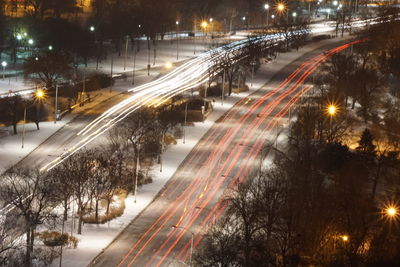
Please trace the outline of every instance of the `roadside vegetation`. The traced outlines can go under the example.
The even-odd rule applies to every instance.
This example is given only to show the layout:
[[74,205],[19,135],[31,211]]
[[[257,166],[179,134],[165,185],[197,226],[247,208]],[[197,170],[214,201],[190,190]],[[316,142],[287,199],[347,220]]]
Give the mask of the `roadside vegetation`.
[[225,208],[223,215],[211,226],[197,250],[195,259],[198,266],[398,266],[400,262],[399,202],[400,152],[399,148],[400,132],[399,93],[400,29],[396,11],[392,12],[385,10],[381,17],[383,24],[372,24],[355,34],[355,38],[366,41],[335,55],[323,65],[314,79],[314,87],[297,105],[288,131],[284,132],[289,138],[278,146],[271,144],[266,144],[274,163],[259,173],[250,173],[242,184],[227,191],[220,207]]

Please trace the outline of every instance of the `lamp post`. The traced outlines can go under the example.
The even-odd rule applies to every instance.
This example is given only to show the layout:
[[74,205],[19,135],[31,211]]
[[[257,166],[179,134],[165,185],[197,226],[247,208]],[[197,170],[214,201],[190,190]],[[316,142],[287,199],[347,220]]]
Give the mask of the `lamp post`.
[[192,266],[192,260],[193,248],[194,232],[193,232],[189,229],[185,227],[174,225],[173,224],[172,228],[177,229],[181,229],[183,230],[191,233],[191,244],[190,253],[189,266]]
[[187,116],[188,106],[188,102],[186,102],[185,105],[184,123],[183,132],[183,144],[185,144],[186,140],[186,132]]
[[[281,2],[277,4],[276,8],[277,12],[281,14],[282,15],[285,11],[287,8],[284,3]],[[289,19],[288,12],[286,12],[287,16],[286,15],[287,19],[286,17],[287,20],[287,23],[289,23]]]
[[55,109],[54,120],[54,124],[56,124],[58,117],[58,91],[59,87],[57,83],[56,85],[55,100]]
[[207,31],[208,23],[205,21],[204,20],[201,24],[201,28],[203,29],[203,33],[206,37],[207,35]]
[[135,79],[136,65],[136,59],[137,51],[134,47],[134,53],[133,60],[134,58],[133,67],[133,72],[132,85],[136,84],[135,83]]
[[176,24],[176,31],[177,47],[177,60],[179,60],[179,40],[180,42],[179,33],[179,22],[177,19]]
[[210,29],[211,34],[211,38],[212,38],[214,29],[214,22],[213,24],[214,19],[212,18],[210,18],[209,21],[210,27],[211,25],[211,31]]
[[127,34],[126,39],[125,46],[125,50],[124,65],[124,72],[126,69],[127,60],[128,54],[128,49],[129,41],[129,37]]
[[264,5],[264,8],[267,12],[267,22],[266,20],[267,25],[266,25],[268,29],[269,23],[269,13],[270,7],[268,3]]
[[139,152],[137,155],[136,164],[135,177],[134,198],[134,203],[138,202],[137,201],[137,187],[139,171],[139,165],[140,167],[139,158]]
[[333,138],[332,137],[332,131],[333,133],[332,125],[332,121],[333,117],[337,114],[338,110],[337,106],[336,105],[332,103],[333,104],[328,104],[328,106],[326,108],[326,113],[328,114],[329,118],[329,129],[330,127],[329,140],[327,141],[331,142]]
[[[25,138],[25,131],[26,119],[26,115],[27,105],[25,105],[24,110],[24,115],[23,122],[24,120],[23,128],[22,139],[22,143],[21,147],[22,149],[24,148]],[[34,96],[36,99],[35,100],[39,101],[45,97],[45,94],[43,90],[37,90],[34,95]]]
[[7,65],[8,65],[6,61],[3,61],[1,64],[3,68],[3,80],[5,80],[5,73]]

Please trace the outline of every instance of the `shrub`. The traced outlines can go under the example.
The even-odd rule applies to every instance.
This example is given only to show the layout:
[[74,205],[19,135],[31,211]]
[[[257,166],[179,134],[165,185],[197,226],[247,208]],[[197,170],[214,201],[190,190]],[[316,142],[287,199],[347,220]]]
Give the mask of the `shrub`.
[[83,222],[90,224],[103,224],[116,218],[121,216],[123,213],[125,209],[125,200],[128,194],[129,193],[125,190],[121,190],[115,193],[118,195],[118,199],[119,205],[116,207],[111,206],[108,214],[98,216],[98,220],[96,220],[95,215],[94,213],[91,214],[87,216],[83,217]]
[[48,231],[44,231],[42,232],[37,234],[38,238],[44,243],[44,245],[51,247],[58,246],[65,246],[67,245],[76,248],[78,243],[78,239],[74,237],[69,235],[68,233],[64,233],[62,234],[58,232],[54,231],[50,232]]

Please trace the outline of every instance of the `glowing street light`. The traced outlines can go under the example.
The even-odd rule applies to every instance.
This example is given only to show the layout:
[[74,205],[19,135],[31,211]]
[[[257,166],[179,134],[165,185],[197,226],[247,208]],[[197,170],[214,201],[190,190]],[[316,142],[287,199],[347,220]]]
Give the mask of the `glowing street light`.
[[3,61],[1,64],[3,68],[3,81],[5,78],[5,73],[7,65],[8,65],[6,61]]
[[[23,119],[24,123],[23,124],[22,141],[21,147],[22,149],[24,148],[25,138],[25,129],[26,121],[27,105],[25,105],[24,109],[24,113]],[[33,96],[35,99],[36,104],[40,102],[41,100],[45,98],[45,92],[42,90],[40,89],[36,91]]]
[[292,15],[293,17],[297,17],[297,13],[295,12],[293,12]]
[[245,21],[246,19],[245,15],[244,17],[243,15],[242,20]]
[[275,17],[274,13],[273,15],[272,13],[271,18],[274,19]]
[[180,23],[178,19],[176,22],[176,31],[177,47],[177,54],[176,52],[177,57],[176,55],[177,60],[179,60],[179,40],[180,42],[179,34],[180,30],[179,29],[179,25]]
[[283,12],[286,8],[286,6],[282,3],[278,3],[277,8],[277,9],[279,12]]
[[45,94],[43,90],[40,89],[36,91],[35,96],[37,99],[41,99],[44,98]]
[[51,51],[53,50],[53,46],[51,45],[47,47],[49,48],[48,49]]
[[348,242],[349,240],[349,236],[348,235],[345,235],[341,236],[342,241],[344,242]]
[[29,39],[28,42],[28,44],[33,45],[34,42],[33,39]]
[[22,36],[19,34],[16,36],[17,40],[22,40]]
[[338,1],[334,0],[336,1],[333,1],[333,5],[336,6],[338,5]]
[[398,211],[396,207],[392,206],[390,206],[386,208],[385,211],[386,215],[390,218],[393,218],[397,216],[398,215]]
[[264,5],[264,8],[267,12],[267,28],[269,25],[269,11],[270,7],[268,3]]
[[165,64],[165,68],[169,70],[170,69],[174,66],[173,65],[171,62],[166,62]]
[[203,21],[201,24],[201,26],[203,29],[204,30],[207,28],[208,24],[206,21]]
[[95,31],[95,27],[94,26],[90,26],[90,28],[89,28],[91,32],[94,32]]
[[327,111],[328,115],[332,117],[333,116],[337,113],[337,108],[334,104],[330,104],[329,106],[328,104]]

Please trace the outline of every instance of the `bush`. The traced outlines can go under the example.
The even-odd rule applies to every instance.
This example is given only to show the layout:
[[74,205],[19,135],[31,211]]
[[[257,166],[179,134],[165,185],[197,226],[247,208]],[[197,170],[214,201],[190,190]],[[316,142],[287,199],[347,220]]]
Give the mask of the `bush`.
[[78,239],[74,237],[69,235],[68,233],[64,233],[62,234],[58,232],[54,231],[50,232],[48,231],[44,231],[42,232],[37,234],[38,238],[44,243],[44,245],[51,247],[58,246],[65,246],[67,245],[76,248],[78,243]]
[[128,192],[124,190],[122,190],[115,194],[117,194],[119,199],[119,203],[118,207],[110,207],[109,213],[104,215],[100,215],[98,216],[98,220],[96,220],[95,215],[94,213],[87,216],[83,217],[83,221],[84,223],[93,224],[103,224],[116,218],[121,216],[123,213],[125,209],[125,200],[128,194]]

